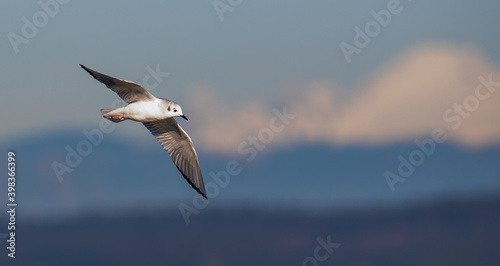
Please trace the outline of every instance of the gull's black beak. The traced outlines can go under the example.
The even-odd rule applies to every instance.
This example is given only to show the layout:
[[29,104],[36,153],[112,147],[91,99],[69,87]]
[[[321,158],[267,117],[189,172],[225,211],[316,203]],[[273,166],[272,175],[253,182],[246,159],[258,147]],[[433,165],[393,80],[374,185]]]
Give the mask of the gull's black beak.
[[179,116],[181,117],[188,121],[189,121],[187,117],[185,115],[181,115],[183,116]]

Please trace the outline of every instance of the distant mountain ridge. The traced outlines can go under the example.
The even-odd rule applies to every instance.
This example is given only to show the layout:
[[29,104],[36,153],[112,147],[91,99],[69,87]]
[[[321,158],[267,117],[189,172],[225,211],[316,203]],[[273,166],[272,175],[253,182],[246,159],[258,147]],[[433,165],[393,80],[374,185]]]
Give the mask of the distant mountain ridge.
[[[395,205],[422,200],[431,200],[454,195],[458,197],[500,191],[500,147],[472,151],[445,144],[438,144],[435,151],[402,182],[395,185],[393,193],[384,176],[385,171],[397,172],[400,163],[398,156],[406,157],[417,147],[412,143],[402,143],[397,145],[374,147],[349,146],[335,147],[318,144],[313,146],[306,145],[291,147],[270,147],[259,153],[253,161],[247,162],[244,156],[228,157],[198,150],[205,182],[218,187],[218,192],[206,208],[214,208],[231,205],[239,202],[260,206],[303,206],[307,208],[344,208],[348,206]],[[0,143],[2,150],[14,150],[18,157],[18,176],[19,200],[23,207],[20,211],[29,216],[69,215],[91,209],[110,210],[135,208],[139,206],[163,206],[176,209],[181,202],[192,207],[194,193],[176,169],[168,155],[153,139],[143,145],[134,144],[133,139],[112,133],[105,136],[99,145],[92,145],[92,151],[59,179],[53,167],[54,161],[64,164],[68,151],[67,146],[76,151],[79,143],[87,138],[79,131],[46,132],[36,137],[22,138]],[[234,160],[241,169],[240,173],[231,177],[227,185],[223,188],[214,178]],[[2,161],[6,155],[2,153]]]

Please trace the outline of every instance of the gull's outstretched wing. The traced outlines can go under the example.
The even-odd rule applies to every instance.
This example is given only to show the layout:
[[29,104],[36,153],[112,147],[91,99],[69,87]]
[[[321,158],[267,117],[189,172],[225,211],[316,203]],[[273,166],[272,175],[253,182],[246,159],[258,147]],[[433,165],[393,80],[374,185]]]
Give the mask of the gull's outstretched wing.
[[177,123],[172,117],[167,119],[150,122],[142,122],[146,127],[155,137],[162,146],[169,154],[178,169],[193,188],[204,197],[207,198],[197,155],[192,142],[190,138],[182,128]]
[[129,81],[108,76],[95,71],[88,68],[80,64],[81,67],[97,80],[101,82],[107,86],[110,89],[118,94],[125,102],[130,103],[137,101],[153,100],[156,98],[149,93],[146,89],[139,84]]

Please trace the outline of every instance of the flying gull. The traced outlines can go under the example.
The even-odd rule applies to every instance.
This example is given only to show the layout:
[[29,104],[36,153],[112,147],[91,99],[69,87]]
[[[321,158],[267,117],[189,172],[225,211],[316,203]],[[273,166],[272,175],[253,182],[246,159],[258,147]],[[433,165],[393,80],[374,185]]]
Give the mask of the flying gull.
[[183,176],[194,189],[204,197],[207,198],[197,155],[192,142],[190,138],[187,134],[176,121],[173,117],[181,117],[188,120],[184,115],[179,104],[169,100],[161,98],[157,98],[148,92],[144,87],[139,84],[129,81],[108,76],[95,71],[80,64],[80,66],[96,79],[104,84],[110,89],[119,95],[128,105],[114,109],[101,109],[102,116],[114,122],[120,122],[128,119],[135,121],[142,122],[171,157],[174,163]]

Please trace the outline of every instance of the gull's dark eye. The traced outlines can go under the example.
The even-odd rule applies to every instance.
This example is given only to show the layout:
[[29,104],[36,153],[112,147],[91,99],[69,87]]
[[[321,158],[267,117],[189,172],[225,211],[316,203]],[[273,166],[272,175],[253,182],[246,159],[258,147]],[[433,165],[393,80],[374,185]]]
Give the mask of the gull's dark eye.
[[177,112],[177,110],[175,109],[172,111]]

